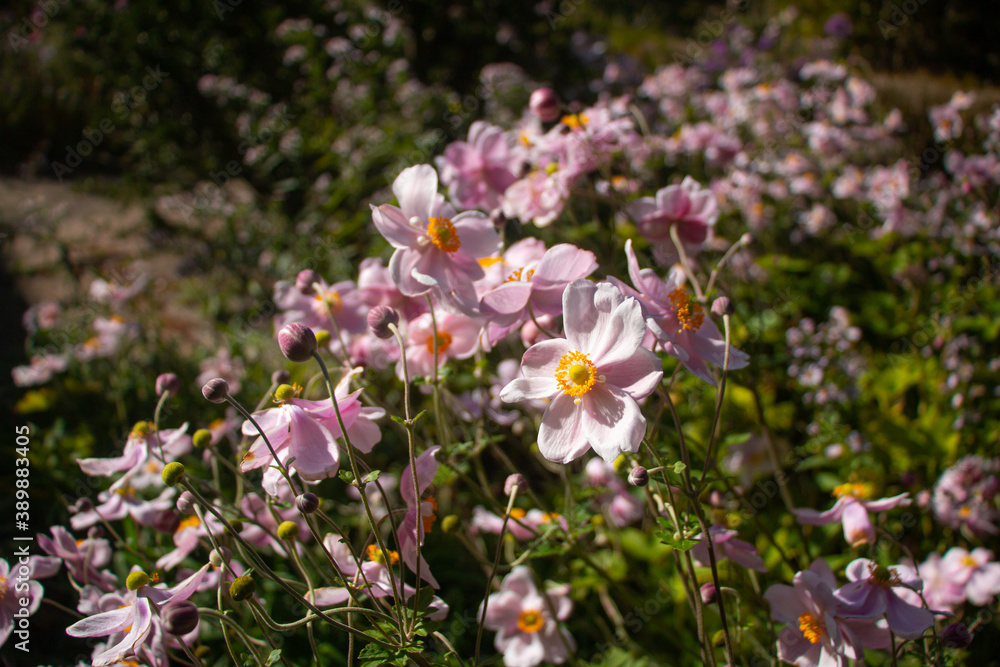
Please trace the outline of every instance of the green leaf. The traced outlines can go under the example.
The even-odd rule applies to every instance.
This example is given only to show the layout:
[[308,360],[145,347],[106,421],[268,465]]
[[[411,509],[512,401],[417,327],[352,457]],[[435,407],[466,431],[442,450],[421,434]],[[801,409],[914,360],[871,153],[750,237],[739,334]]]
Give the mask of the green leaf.
[[281,651],[280,647],[272,650],[264,664],[268,667],[277,663],[281,658]]
[[378,479],[380,474],[380,470],[373,470],[367,475],[365,477],[361,482],[365,484],[369,483],[374,482]]
[[673,471],[678,474],[681,474],[687,467],[683,462],[679,461],[674,463],[673,467]]
[[351,485],[354,481],[354,476],[352,472],[348,470],[342,470],[338,473],[341,480]]
[[666,530],[656,531],[656,535],[660,540],[661,542],[679,551],[688,551],[698,544],[699,544],[699,540],[683,539],[678,539],[674,538],[674,532]]

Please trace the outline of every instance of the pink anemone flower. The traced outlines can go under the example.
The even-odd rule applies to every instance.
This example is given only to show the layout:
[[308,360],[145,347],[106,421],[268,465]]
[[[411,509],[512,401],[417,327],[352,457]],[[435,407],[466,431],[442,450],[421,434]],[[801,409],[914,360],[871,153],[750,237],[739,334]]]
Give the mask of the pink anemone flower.
[[613,462],[621,453],[637,451],[645,434],[646,422],[636,401],[651,395],[662,378],[662,364],[658,356],[641,346],[646,330],[638,302],[625,296],[610,283],[595,284],[581,278],[570,284],[562,295],[566,338],[541,341],[526,351],[520,364],[523,377],[511,381],[500,394],[505,403],[539,399],[552,399],[543,414],[537,443],[543,456],[551,461],[566,463],[580,457],[591,447],[606,461]]
[[501,207],[503,192],[518,179],[512,169],[515,160],[503,130],[484,121],[476,121],[469,127],[468,142],[456,141],[445,148],[444,155],[436,159],[442,181],[449,189],[449,196],[458,205],[464,208],[482,208],[489,210]]
[[852,547],[875,543],[875,529],[869,517],[868,512],[879,512],[911,504],[908,492],[893,497],[874,500],[867,500],[871,493],[870,485],[858,483],[850,483],[837,486],[832,494],[838,498],[834,506],[822,513],[811,509],[792,509],[799,523],[811,525],[825,525],[839,521],[843,523],[844,537]]
[[58,557],[29,557],[26,565],[15,559],[15,565],[11,568],[6,559],[0,558],[0,647],[4,644],[13,632],[18,632],[21,640],[30,639],[30,631],[25,635],[25,629],[17,630],[18,618],[23,618],[26,610],[28,615],[32,615],[39,609],[44,593],[44,588],[36,579],[50,577],[57,573],[60,563]]
[[[746,568],[766,573],[767,568],[754,546],[747,542],[737,538],[738,532],[721,525],[714,525],[708,530],[715,553],[716,560],[728,559]],[[691,554],[697,564],[707,568],[710,564],[708,545],[704,538],[704,534],[700,533],[692,538],[700,542],[691,549]]]
[[956,584],[964,588],[965,597],[974,605],[985,606],[1000,592],[1000,563],[993,562],[993,552],[983,548],[977,548],[971,551],[958,547],[953,547],[946,552],[942,560],[941,567],[942,574]]
[[[425,313],[410,322],[406,335],[407,345],[406,349],[407,369],[411,378],[418,375],[430,378],[434,372],[435,323],[437,343],[437,366],[442,368],[448,359],[464,359],[472,356],[477,349],[482,328],[482,320],[459,314],[444,312],[437,312],[432,319],[431,313]],[[403,380],[403,366],[401,358],[396,367],[397,376]]]
[[934,625],[934,615],[932,611],[909,604],[900,594],[910,591],[921,592],[923,584],[915,569],[901,564],[889,567],[879,566],[869,559],[859,558],[848,564],[845,573],[850,582],[836,591],[837,598],[843,603],[840,613],[842,618],[873,619],[885,617],[892,632],[905,639],[918,639],[926,630]]
[[483,277],[483,269],[477,261],[498,251],[501,241],[489,217],[479,211],[468,211],[457,215],[453,207],[437,192],[438,180],[435,170],[429,165],[418,165],[403,170],[394,182],[392,188],[400,207],[385,204],[372,208],[373,221],[379,231],[396,250],[390,261],[389,270],[393,280],[405,296],[420,296],[433,290],[444,304],[469,315],[478,313],[478,301],[473,282]]
[[674,185],[658,190],[655,197],[643,197],[629,205],[629,213],[636,222],[637,230],[653,244],[657,251],[657,257],[676,258],[677,254],[670,233],[673,226],[677,226],[678,238],[690,255],[696,253],[707,239],[720,214],[715,194],[710,190],[704,189],[688,175],[679,185]]
[[[414,496],[413,480],[411,467],[407,466],[400,477],[399,492],[408,509],[398,530],[398,542],[403,561],[411,571],[416,572],[417,566],[417,543],[423,546],[426,534],[430,532],[432,524],[436,521],[437,504],[433,496],[420,500],[420,526],[417,522],[417,500]],[[436,476],[439,465],[435,457],[442,447],[433,445],[415,459],[418,490],[421,498]],[[439,584],[430,571],[429,566],[421,553],[419,560],[421,578],[435,588],[439,588]]]
[[93,585],[106,593],[115,589],[117,585],[117,578],[112,572],[99,570],[110,563],[113,554],[108,540],[89,536],[81,540],[76,540],[71,533],[61,526],[53,526],[51,529],[52,539],[42,533],[37,536],[39,545],[46,553],[61,560],[66,566],[71,578],[80,585]]

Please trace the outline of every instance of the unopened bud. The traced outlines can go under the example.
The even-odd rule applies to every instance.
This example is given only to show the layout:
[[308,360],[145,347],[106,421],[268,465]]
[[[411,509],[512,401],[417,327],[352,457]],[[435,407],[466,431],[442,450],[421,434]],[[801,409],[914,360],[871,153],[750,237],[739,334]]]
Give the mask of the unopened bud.
[[229,394],[229,387],[227,382],[221,378],[216,378],[208,381],[203,387],[202,390],[203,397],[207,400],[213,403],[223,403]]
[[529,101],[529,108],[531,112],[544,122],[550,122],[556,119],[559,114],[560,104],[558,98],[552,89],[548,88],[541,88],[534,91],[531,95]]
[[157,396],[161,396],[165,394],[172,395],[176,395],[180,388],[180,382],[176,374],[170,373],[166,373],[158,376],[155,382],[155,391]]
[[284,521],[277,527],[277,535],[280,540],[287,541],[294,540],[299,535],[300,529],[299,525],[293,521]]
[[441,528],[444,533],[450,533],[458,526],[460,522],[460,518],[456,515],[448,515],[443,518],[441,524]]
[[940,635],[942,643],[946,648],[955,649],[960,649],[968,647],[972,642],[973,637],[970,631],[963,623],[951,623],[944,627]]
[[649,484],[649,474],[646,468],[637,465],[629,474],[628,481],[632,486],[643,487]]
[[231,550],[225,547],[220,546],[210,552],[209,559],[211,565],[217,568],[221,568],[226,563],[230,562],[232,555]]
[[386,306],[377,306],[369,312],[367,319],[368,326],[376,337],[383,339],[388,339],[392,337],[393,333],[390,328],[390,324],[394,326],[398,326],[399,318],[399,313],[393,308]]
[[295,502],[296,507],[301,514],[312,514],[318,510],[320,502],[318,497],[314,494],[310,492],[305,492],[296,497]]
[[204,448],[211,444],[212,434],[208,429],[197,429],[192,437],[192,441],[195,448]]
[[175,505],[176,505],[177,510],[183,514],[189,515],[194,513],[194,508],[196,504],[194,497],[190,492],[184,491],[178,498]]
[[715,604],[718,600],[718,590],[714,583],[709,582],[702,585],[700,589],[700,595],[703,603],[708,605]]
[[331,335],[329,331],[325,329],[320,329],[315,332],[315,335],[318,347],[325,348],[329,344],[331,339]]
[[140,570],[132,572],[127,576],[126,583],[126,587],[131,591],[136,591],[149,583],[150,577],[144,572]]
[[288,383],[291,378],[289,371],[284,370],[277,370],[272,373],[271,382],[276,385],[284,384]]
[[235,601],[243,601],[251,597],[254,593],[256,589],[256,584],[254,579],[249,576],[240,576],[235,579],[230,586],[230,596]]
[[175,603],[168,603],[160,612],[163,628],[168,633],[177,636],[186,635],[195,629],[199,621],[199,613],[196,605],[187,600],[183,600]]
[[725,315],[731,315],[734,313],[734,309],[729,298],[724,296],[720,296],[713,301],[711,308],[711,312],[714,316],[722,318]]
[[294,322],[283,327],[278,334],[278,343],[282,353],[289,360],[297,363],[301,363],[309,360],[317,348],[317,341],[315,335],[310,328],[298,322]]
[[519,473],[515,473],[508,476],[505,482],[504,489],[505,496],[510,496],[513,492],[515,485],[519,490],[523,490],[527,489],[527,483],[525,477]]
[[300,271],[296,278],[295,285],[297,290],[302,294],[308,296],[315,294],[314,284],[318,283],[320,279],[317,273],[310,269]]
[[165,465],[162,471],[161,476],[162,480],[167,487],[172,487],[179,483],[183,478],[185,473],[185,469],[184,465],[178,462],[172,462]]

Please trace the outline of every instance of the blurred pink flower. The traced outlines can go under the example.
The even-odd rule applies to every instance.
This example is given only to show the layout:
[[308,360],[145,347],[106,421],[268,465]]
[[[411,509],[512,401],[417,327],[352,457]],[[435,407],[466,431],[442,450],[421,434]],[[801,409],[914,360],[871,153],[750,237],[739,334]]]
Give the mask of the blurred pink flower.
[[488,211],[500,207],[505,189],[518,179],[511,167],[515,163],[503,130],[484,121],[476,121],[469,127],[468,142],[456,141],[447,146],[443,156],[437,158],[436,163],[440,171],[442,183],[449,188],[449,197],[461,208],[482,208]]
[[[642,197],[629,206],[629,214],[636,222],[637,229],[657,250],[657,257],[676,258],[677,254],[670,233],[672,227],[676,225],[679,240],[683,243],[687,254],[696,254],[707,239],[719,216],[718,202],[713,192],[703,188],[688,175],[679,185],[672,185],[658,190],[655,197]],[[666,264],[672,261],[662,261]]]
[[843,618],[870,619],[886,618],[890,631],[905,639],[916,639],[934,624],[934,615],[931,611],[911,605],[896,591],[919,591],[924,587],[914,568],[902,564],[889,567],[879,566],[869,559],[859,558],[848,564],[845,573],[850,582],[836,591],[836,596],[843,603],[839,613]]
[[858,483],[838,485],[833,493],[838,499],[831,509],[821,512],[810,509],[792,509],[799,523],[811,525],[825,525],[842,520],[845,539],[852,547],[875,543],[875,530],[867,512],[881,512],[901,506],[911,505],[908,492],[893,497],[874,500],[867,500],[871,493],[870,485]]
[[[434,370],[434,349],[435,331],[433,327],[436,319],[437,356],[437,367],[443,367],[448,359],[464,359],[472,356],[477,348],[482,328],[482,320],[459,314],[438,311],[433,319],[429,312],[418,317],[409,324],[406,336],[406,349],[407,369],[411,379],[418,375],[432,377]],[[397,377],[403,378],[402,359],[396,365]]]
[[[716,560],[728,559],[746,568],[766,573],[767,568],[754,546],[747,542],[737,538],[737,531],[729,529],[721,525],[714,525],[709,528],[709,533],[715,552]],[[708,545],[704,538],[704,534],[700,533],[691,538],[700,542],[691,549],[691,555],[700,566],[707,567],[710,563]]]
[[1000,594],[1000,563],[993,561],[993,552],[983,548],[976,548],[970,552],[960,547],[953,547],[946,552],[941,563],[941,574],[954,583],[964,587],[965,597],[973,604],[979,606],[987,605],[996,595]]

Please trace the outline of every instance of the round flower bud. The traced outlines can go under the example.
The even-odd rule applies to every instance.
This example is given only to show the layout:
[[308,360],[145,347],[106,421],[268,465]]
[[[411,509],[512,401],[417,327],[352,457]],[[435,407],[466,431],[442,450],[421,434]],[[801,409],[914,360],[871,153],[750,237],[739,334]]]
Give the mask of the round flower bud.
[[168,633],[177,636],[186,635],[196,628],[199,621],[199,613],[196,605],[187,600],[167,604],[161,611],[161,619],[164,630]]
[[942,643],[946,648],[955,649],[960,649],[968,647],[971,643],[973,638],[971,633],[963,623],[951,623],[944,627],[940,635]]
[[243,527],[243,522],[239,519],[233,519],[229,521],[229,523],[231,528],[234,533],[238,533],[242,531]]
[[189,515],[194,513],[195,502],[194,497],[190,492],[184,491],[177,499],[175,505],[178,511],[184,514]]
[[166,510],[157,514],[153,521],[153,528],[157,531],[164,534],[173,534],[177,529],[181,521],[179,514],[173,510]]
[[165,394],[176,395],[180,388],[180,382],[176,374],[170,373],[166,373],[158,376],[155,382],[155,391],[157,396],[161,396]]
[[649,484],[649,474],[646,468],[641,466],[635,466],[629,474],[628,481],[632,486],[643,487]]
[[135,591],[148,584],[151,578],[144,572],[140,570],[137,570],[129,574],[126,580],[126,587],[131,591]]
[[329,344],[331,339],[331,335],[329,331],[325,329],[320,329],[315,332],[315,335],[318,347],[325,348]]
[[93,509],[93,503],[88,497],[81,497],[69,508],[71,513],[88,512]]
[[517,486],[519,490],[523,490],[527,489],[527,482],[523,475],[519,473],[515,473],[508,476],[505,481],[504,492],[506,496],[510,496],[513,492],[514,486]]
[[305,492],[296,497],[295,502],[296,507],[301,514],[312,514],[318,510],[320,503],[319,498],[314,494],[310,492]]
[[283,355],[291,361],[301,363],[309,360],[317,348],[316,336],[311,329],[300,323],[294,322],[283,327],[278,334],[278,343]]
[[295,285],[297,290],[302,294],[308,296],[315,294],[314,284],[319,282],[320,278],[316,272],[310,269],[305,269],[307,270],[300,271],[296,278]]
[[272,383],[276,385],[285,384],[289,382],[290,378],[290,373],[285,370],[277,370],[272,373],[271,379]]
[[445,533],[449,533],[453,531],[458,526],[460,522],[460,518],[456,515],[447,515],[442,519],[441,526],[441,530]]
[[285,541],[290,541],[295,539],[298,535],[300,531],[299,525],[293,521],[287,521],[287,520],[278,525],[277,531],[278,539]]
[[232,555],[231,550],[225,547],[219,547],[210,551],[209,560],[211,565],[217,568],[221,568],[226,563],[230,562]]
[[178,462],[172,462],[165,465],[162,471],[161,476],[162,480],[166,486],[172,487],[179,483],[183,478],[185,473],[184,465]]
[[558,98],[552,89],[548,88],[541,88],[534,91],[531,95],[529,101],[529,108],[531,112],[544,122],[550,122],[556,119],[559,114],[560,104]]
[[725,315],[731,315],[734,313],[734,309],[729,298],[724,296],[720,296],[713,301],[711,308],[711,313],[717,317],[722,317]]
[[389,325],[398,326],[399,318],[399,313],[393,308],[386,306],[377,306],[369,312],[367,319],[368,326],[376,337],[383,339],[388,339],[394,336]]
[[137,421],[134,425],[131,431],[130,435],[135,435],[140,437],[144,437],[153,434],[155,429],[153,424],[148,421]]
[[213,403],[223,403],[229,394],[229,387],[227,382],[221,378],[215,378],[210,380],[203,386],[202,391],[203,397],[207,400]]
[[709,605],[714,604],[718,601],[718,591],[714,583],[710,582],[701,585],[700,592],[702,602]]
[[293,386],[286,384],[282,384],[277,387],[273,394],[275,400],[279,402],[284,403],[291,399],[296,397],[296,390]]
[[238,601],[243,601],[249,598],[254,594],[256,587],[255,580],[249,576],[240,576],[235,579],[230,586],[230,595],[233,600]]
[[750,245],[754,241],[754,237],[751,233],[747,232],[742,235],[739,242],[743,245]]
[[197,429],[192,436],[192,441],[195,448],[204,448],[211,444],[212,434],[208,429]]

